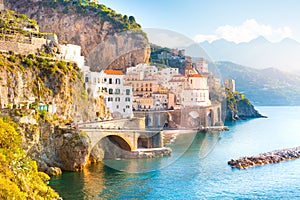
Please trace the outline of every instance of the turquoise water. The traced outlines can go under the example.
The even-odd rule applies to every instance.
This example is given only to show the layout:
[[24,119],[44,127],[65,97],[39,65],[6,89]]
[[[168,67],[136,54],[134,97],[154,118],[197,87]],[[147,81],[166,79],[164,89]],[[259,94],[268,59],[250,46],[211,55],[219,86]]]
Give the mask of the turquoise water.
[[127,171],[151,171],[146,173],[130,173],[113,169],[102,164],[92,166],[80,173],[66,173],[61,176],[53,178],[50,183],[61,195],[65,199],[163,199],[300,199],[300,159],[276,164],[242,170],[231,169],[227,164],[229,159],[249,155],[253,155],[277,149],[300,146],[300,107],[259,107],[258,111],[270,118],[249,120],[229,124],[230,131],[217,134],[198,134],[189,148],[185,148],[189,143],[191,137],[183,138],[177,138],[177,143],[173,147],[174,152],[170,158],[139,160],[124,160],[114,161],[108,164]]

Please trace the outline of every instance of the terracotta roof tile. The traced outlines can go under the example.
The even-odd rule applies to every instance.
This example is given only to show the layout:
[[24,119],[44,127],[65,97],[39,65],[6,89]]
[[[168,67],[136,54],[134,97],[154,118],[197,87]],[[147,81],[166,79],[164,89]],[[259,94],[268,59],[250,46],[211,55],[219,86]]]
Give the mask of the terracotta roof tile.
[[122,71],[120,70],[104,70],[104,73],[110,75],[124,75]]
[[202,75],[198,74],[192,74],[187,77],[204,77]]

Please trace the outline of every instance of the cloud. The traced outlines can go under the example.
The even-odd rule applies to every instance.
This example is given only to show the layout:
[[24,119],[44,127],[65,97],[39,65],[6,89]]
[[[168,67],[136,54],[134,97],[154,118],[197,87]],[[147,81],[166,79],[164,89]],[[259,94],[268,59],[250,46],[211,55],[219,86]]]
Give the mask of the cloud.
[[281,40],[287,37],[291,37],[292,35],[292,30],[288,27],[284,27],[274,28],[269,25],[261,24],[260,24],[254,19],[249,19],[244,22],[240,25],[236,26],[226,25],[218,27],[213,35],[204,35],[200,34],[195,36],[194,40],[197,42],[202,42],[206,40],[210,42],[214,41],[215,40],[223,38],[223,39],[237,43],[246,42],[248,42],[260,36],[264,36],[267,39],[273,42],[276,42]]

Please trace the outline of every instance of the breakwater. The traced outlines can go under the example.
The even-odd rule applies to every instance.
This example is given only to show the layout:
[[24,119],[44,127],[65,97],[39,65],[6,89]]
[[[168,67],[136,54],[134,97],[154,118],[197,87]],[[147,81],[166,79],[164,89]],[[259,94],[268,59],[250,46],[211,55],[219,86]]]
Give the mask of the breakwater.
[[249,168],[250,167],[260,166],[268,164],[273,164],[281,162],[288,160],[292,160],[298,158],[300,158],[300,145],[299,147],[277,150],[261,154],[254,156],[247,157],[243,157],[236,159],[229,160],[228,163],[232,168],[245,169]]

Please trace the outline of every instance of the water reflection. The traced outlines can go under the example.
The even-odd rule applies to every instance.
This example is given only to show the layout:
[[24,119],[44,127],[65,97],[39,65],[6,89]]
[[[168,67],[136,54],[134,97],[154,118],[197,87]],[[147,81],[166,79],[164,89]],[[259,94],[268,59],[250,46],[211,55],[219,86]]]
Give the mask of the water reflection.
[[[110,199],[127,198],[142,199],[151,193],[151,187],[148,187],[141,190],[141,187],[151,184],[150,182],[161,173],[163,169],[169,166],[182,156],[188,158],[189,158],[189,154],[198,155],[200,159],[204,159],[211,151],[218,141],[220,137],[220,133],[200,133],[196,134],[180,134],[176,136],[176,140],[170,146],[173,151],[171,156],[166,158],[144,159],[107,160],[104,161],[105,164],[101,163],[91,165],[82,172],[74,173],[65,173],[61,176],[52,178],[51,182],[51,186],[61,194],[64,199],[85,199]],[[126,197],[123,196],[126,190]],[[189,148],[185,147],[189,144]]]

